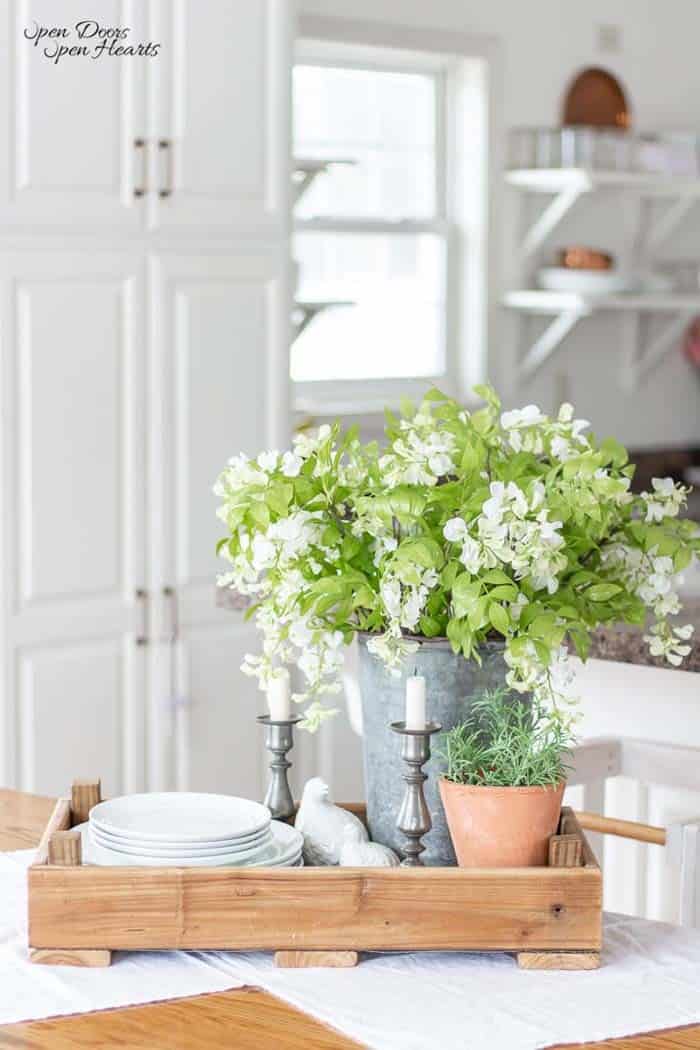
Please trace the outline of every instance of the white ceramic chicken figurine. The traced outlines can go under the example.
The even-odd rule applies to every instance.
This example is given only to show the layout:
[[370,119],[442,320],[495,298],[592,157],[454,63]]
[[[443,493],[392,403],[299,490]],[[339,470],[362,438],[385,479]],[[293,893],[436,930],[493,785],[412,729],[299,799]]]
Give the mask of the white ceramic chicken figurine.
[[366,834],[364,837],[355,826],[349,826],[345,828],[344,839],[340,854],[340,866],[355,867],[390,867],[399,866],[399,858],[391,848],[379,843],[367,841]]
[[312,866],[325,865],[339,865],[346,828],[353,827],[360,841],[368,841],[368,832],[357,816],[335,805],[329,799],[329,787],[320,777],[309,779],[304,788],[302,798],[295,821],[295,826],[302,834],[304,839],[303,854],[305,863]]

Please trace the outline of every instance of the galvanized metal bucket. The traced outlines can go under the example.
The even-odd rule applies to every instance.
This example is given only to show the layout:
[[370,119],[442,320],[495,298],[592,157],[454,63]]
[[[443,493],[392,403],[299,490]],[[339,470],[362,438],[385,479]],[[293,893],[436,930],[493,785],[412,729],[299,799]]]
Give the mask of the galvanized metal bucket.
[[[389,729],[390,723],[404,718],[406,678],[413,674],[425,675],[427,688],[427,717],[442,724],[444,731],[464,720],[469,713],[471,697],[485,690],[504,686],[507,667],[504,658],[504,642],[486,642],[480,650],[482,665],[454,653],[447,638],[427,639],[417,637],[418,651],[406,660],[400,677],[393,677],[380,661],[366,650],[370,634],[359,633],[359,678],[362,703],[364,770],[369,830],[373,840],[400,850],[404,839],[396,828],[396,820],[404,790],[402,775],[405,771],[400,755],[400,738]],[[445,764],[434,754],[423,770],[428,776],[424,791],[432,820],[432,830],[422,839],[427,847],[422,859],[429,865],[454,866],[456,861],[438,789],[437,778]],[[440,747],[440,736],[431,742]]]

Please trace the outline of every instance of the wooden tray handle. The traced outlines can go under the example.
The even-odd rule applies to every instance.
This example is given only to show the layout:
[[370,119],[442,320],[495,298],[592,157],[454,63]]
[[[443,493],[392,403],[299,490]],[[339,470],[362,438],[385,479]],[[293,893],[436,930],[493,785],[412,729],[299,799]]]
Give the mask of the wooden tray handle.
[[607,817],[584,811],[573,811],[582,829],[605,834],[609,834],[642,842],[660,845],[666,845],[667,839],[666,829],[642,823]]

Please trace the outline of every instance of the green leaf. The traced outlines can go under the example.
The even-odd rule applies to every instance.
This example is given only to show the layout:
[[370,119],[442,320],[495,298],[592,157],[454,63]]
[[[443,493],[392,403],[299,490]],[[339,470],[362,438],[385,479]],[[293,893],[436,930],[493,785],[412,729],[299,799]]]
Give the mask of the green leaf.
[[452,590],[452,598],[455,614],[459,617],[465,616],[472,607],[479,596],[481,591],[481,583],[477,580],[473,580],[468,573],[462,573],[454,582]]
[[400,564],[416,564],[427,569],[441,569],[444,562],[444,556],[440,544],[429,536],[404,540],[394,554],[394,560]]
[[512,580],[506,573],[499,569],[491,569],[480,575],[480,577],[485,583],[500,584],[511,584]]
[[496,411],[500,411],[501,406],[501,402],[494,389],[490,384],[481,384],[473,386],[473,390],[476,395],[493,407]]
[[605,602],[622,591],[622,587],[616,584],[608,583],[603,583],[589,587],[585,592],[584,596],[589,600],[596,602]]
[[691,550],[688,548],[681,547],[676,553],[674,557],[674,572],[680,572],[690,564],[693,556]]
[[453,618],[448,622],[446,632],[448,638],[455,653],[458,653],[461,649],[467,626],[463,621]]
[[626,448],[614,438],[608,437],[602,441],[599,447],[599,451],[603,454],[603,465],[610,463],[617,468],[623,467],[627,462],[629,457]]
[[413,401],[407,397],[402,397],[400,401],[400,411],[402,416],[406,419],[412,419],[415,414],[415,407]]
[[269,508],[278,515],[283,516],[287,514],[289,504],[293,496],[294,490],[292,484],[276,483],[269,487],[265,496],[265,500]]
[[248,516],[254,529],[261,531],[266,531],[270,523],[270,516],[268,508],[262,503],[258,502],[253,502],[248,509]]
[[441,626],[439,621],[432,617],[424,615],[420,619],[419,623],[422,634],[427,637],[435,637],[440,634]]
[[501,601],[514,601],[517,597],[518,591],[516,586],[512,583],[497,586],[491,589],[489,593],[489,598]]
[[481,597],[473,604],[468,614],[467,618],[469,626],[475,631],[486,625],[488,621],[487,616],[487,601],[485,597]]
[[461,563],[453,561],[448,563],[442,571],[441,576],[441,581],[444,587],[448,589],[452,588],[455,580],[462,568]]
[[493,627],[500,633],[505,636],[508,634],[510,625],[510,618],[504,607],[495,602],[491,602],[488,609],[489,619]]

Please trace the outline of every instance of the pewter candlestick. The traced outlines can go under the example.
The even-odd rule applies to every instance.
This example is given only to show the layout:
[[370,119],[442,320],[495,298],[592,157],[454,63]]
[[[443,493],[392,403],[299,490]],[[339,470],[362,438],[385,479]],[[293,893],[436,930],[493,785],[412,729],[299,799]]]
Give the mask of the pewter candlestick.
[[420,855],[426,848],[421,841],[422,837],[429,832],[432,826],[432,820],[424,797],[423,784],[427,779],[427,775],[422,772],[422,767],[430,758],[430,737],[441,730],[442,726],[438,723],[428,721],[424,729],[407,729],[404,722],[394,722],[389,728],[403,737],[401,755],[409,770],[403,775],[406,786],[405,792],[396,822],[397,828],[407,837],[408,841],[403,851],[405,855],[402,866],[424,866]]
[[270,765],[270,778],[264,802],[271,812],[273,819],[286,819],[294,814],[295,808],[287,777],[287,771],[292,765],[285,757],[293,745],[293,726],[302,720],[300,715],[285,721],[272,721],[269,714],[258,716],[257,721],[265,727],[265,745],[273,756]]

